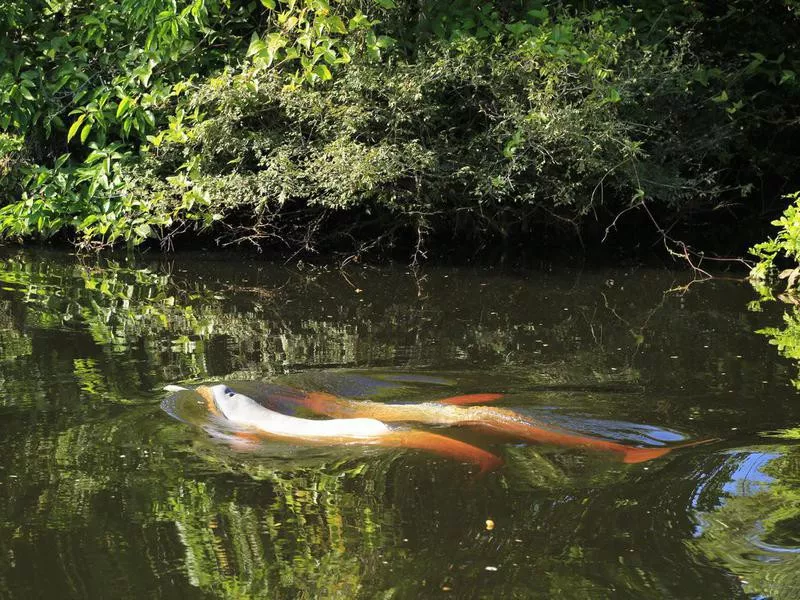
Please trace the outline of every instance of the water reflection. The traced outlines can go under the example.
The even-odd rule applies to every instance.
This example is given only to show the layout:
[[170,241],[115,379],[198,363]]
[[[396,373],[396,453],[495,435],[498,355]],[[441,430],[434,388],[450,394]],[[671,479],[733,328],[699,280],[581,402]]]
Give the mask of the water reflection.
[[797,467],[800,454],[794,446],[778,446],[758,449],[743,449],[733,450],[706,458],[714,464],[697,488],[692,500],[698,524],[695,534],[697,538],[692,544],[699,552],[724,566],[739,577],[745,590],[754,596],[781,599],[795,598],[800,580],[800,491]]
[[[761,336],[753,334],[777,315],[742,312],[750,292],[726,281],[694,287],[684,296],[663,295],[677,276],[647,269],[502,273],[472,269],[430,269],[422,281],[397,268],[358,268],[343,276],[323,267],[289,267],[197,256],[175,261],[77,260],[53,253],[15,253],[0,257],[0,571],[0,597],[238,598],[513,597],[534,598],[735,598],[760,593],[788,599],[797,568],[799,458],[791,440],[764,440],[761,431],[787,429],[800,421],[800,408],[789,386],[793,365],[778,360]],[[478,479],[459,463],[423,453],[392,449],[303,447],[274,443],[259,453],[241,453],[190,423],[205,423],[203,413],[173,421],[160,408],[165,383],[256,380],[382,402],[417,403],[460,394],[503,393],[499,405],[540,421],[627,444],[662,447],[688,440],[720,437],[719,444],[687,448],[646,463],[623,464],[600,452],[487,438],[465,429],[458,438],[503,455],[505,467]]]

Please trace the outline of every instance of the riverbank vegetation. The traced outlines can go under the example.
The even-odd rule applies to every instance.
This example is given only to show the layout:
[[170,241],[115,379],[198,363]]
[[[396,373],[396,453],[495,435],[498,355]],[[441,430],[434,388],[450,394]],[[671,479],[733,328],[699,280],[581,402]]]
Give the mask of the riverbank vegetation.
[[472,253],[487,247],[520,248],[572,240],[590,250],[604,244],[647,247],[662,240],[671,251],[685,252],[684,241],[740,254],[763,234],[762,227],[787,207],[782,195],[798,187],[794,141],[799,132],[800,4],[794,0],[736,1],[720,5],[672,0],[652,0],[624,5],[607,2],[341,0],[181,1],[152,0],[46,1],[0,0],[0,234],[5,240],[68,239],[85,248],[159,243],[167,249],[198,239],[292,252],[336,248],[354,255],[393,248],[419,259],[430,248],[452,248],[455,242],[469,242]]

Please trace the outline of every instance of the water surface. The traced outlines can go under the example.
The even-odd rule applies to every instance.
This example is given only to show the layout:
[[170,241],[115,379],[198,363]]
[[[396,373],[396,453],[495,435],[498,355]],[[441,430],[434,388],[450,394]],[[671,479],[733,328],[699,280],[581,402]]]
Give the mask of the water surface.
[[[779,307],[747,311],[754,294],[743,282],[719,280],[669,292],[689,281],[687,273],[645,268],[506,272],[478,269],[429,268],[417,276],[400,267],[321,268],[200,255],[135,262],[75,258],[55,253],[4,253],[0,264],[0,596],[16,598],[757,598],[795,598],[800,580],[800,456],[792,429],[800,424],[794,365],[780,357],[759,329],[782,322]],[[415,450],[368,447],[326,447],[273,443],[246,452],[162,411],[165,383],[266,382],[383,401],[421,402],[461,393],[504,393],[500,405],[557,425],[627,443],[658,446],[683,440],[718,439],[641,464],[624,464],[608,453],[490,438],[466,430],[452,434],[502,457],[503,467],[482,476],[469,464]]]

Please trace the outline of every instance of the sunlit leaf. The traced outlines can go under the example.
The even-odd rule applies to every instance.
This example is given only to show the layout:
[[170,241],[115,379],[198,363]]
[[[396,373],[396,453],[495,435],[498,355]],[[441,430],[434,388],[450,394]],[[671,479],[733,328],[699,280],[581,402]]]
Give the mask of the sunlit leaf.
[[77,134],[86,117],[85,113],[79,116],[71,126],[68,132],[67,139],[68,142]]

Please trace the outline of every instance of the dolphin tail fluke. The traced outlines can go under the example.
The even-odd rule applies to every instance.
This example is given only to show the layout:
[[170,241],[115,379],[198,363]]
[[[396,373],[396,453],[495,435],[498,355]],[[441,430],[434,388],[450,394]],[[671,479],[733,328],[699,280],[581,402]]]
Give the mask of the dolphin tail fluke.
[[649,461],[663,456],[672,451],[675,447],[661,448],[642,448],[633,447],[622,450],[622,462],[628,464],[634,464]]
[[697,440],[667,447],[657,448],[627,448],[623,453],[623,463],[633,464],[648,461],[665,455],[671,451],[719,441],[718,437],[709,439]]
[[473,420],[459,424],[484,432],[536,443],[565,447],[585,448],[596,451],[608,452],[621,457],[623,462],[630,464],[644,462],[658,458],[677,448],[693,445],[704,442],[693,442],[679,446],[652,448],[640,448],[555,427],[550,427],[512,412],[497,408],[486,407],[473,409]]

